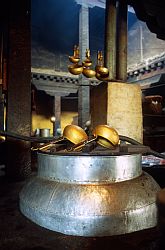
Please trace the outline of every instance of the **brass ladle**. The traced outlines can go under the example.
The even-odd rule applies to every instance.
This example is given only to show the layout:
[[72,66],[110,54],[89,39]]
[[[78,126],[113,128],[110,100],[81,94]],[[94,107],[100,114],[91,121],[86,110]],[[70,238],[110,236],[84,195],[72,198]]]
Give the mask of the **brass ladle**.
[[90,140],[82,142],[83,143],[76,144],[68,151],[76,151],[80,150],[86,145],[94,141],[95,141],[100,145],[106,148],[113,148],[118,145],[119,141],[119,136],[116,130],[113,128],[107,125],[97,125],[93,131],[92,132],[93,138]]
[[109,148],[113,148],[118,145],[119,141],[119,136],[116,130],[113,128],[107,125],[97,125],[93,131],[92,132],[93,136],[96,137],[97,141],[98,144],[104,147]]
[[83,142],[88,140],[88,137],[84,130],[80,127],[76,125],[68,125],[64,128],[63,135],[63,136],[58,138],[58,139],[52,141],[40,147],[36,148],[30,148],[34,151],[40,150],[44,150],[49,148],[55,144],[66,139],[75,144],[83,143]]

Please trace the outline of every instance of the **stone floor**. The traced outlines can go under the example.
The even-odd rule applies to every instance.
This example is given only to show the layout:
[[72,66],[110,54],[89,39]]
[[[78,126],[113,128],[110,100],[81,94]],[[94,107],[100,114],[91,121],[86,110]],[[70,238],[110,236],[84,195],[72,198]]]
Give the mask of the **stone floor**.
[[45,229],[33,223],[26,218],[20,213],[19,208],[19,193],[21,189],[25,182],[12,182],[6,180],[5,176],[1,176],[0,179],[0,250],[66,250],[64,249],[71,250],[129,250],[164,250],[165,247],[161,246],[161,240],[160,233],[157,228],[152,229],[121,236],[109,237],[88,238],[82,237],[68,236]]

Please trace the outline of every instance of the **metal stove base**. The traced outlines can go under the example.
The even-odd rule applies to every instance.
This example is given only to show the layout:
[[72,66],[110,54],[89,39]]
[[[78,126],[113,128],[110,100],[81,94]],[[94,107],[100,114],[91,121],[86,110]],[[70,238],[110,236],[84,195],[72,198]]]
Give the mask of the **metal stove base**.
[[68,184],[57,182],[43,178],[35,177],[29,180],[20,193],[20,209],[23,214],[38,225],[54,231],[69,235],[83,236],[87,237],[120,235],[154,227],[157,225],[157,210],[155,202],[156,198],[156,194],[160,189],[159,187],[152,177],[145,173],[137,178],[131,180],[118,183],[104,184],[95,184],[89,185],[73,183]]
[[[100,237],[105,236],[120,235],[137,231],[150,228],[155,227],[157,223],[156,216],[156,208],[154,203],[144,208],[139,209],[135,211],[128,211],[117,214],[109,216],[98,216],[82,217],[68,216],[64,217],[59,215],[54,215],[46,214],[45,211],[39,211],[27,206],[28,205],[22,203],[20,208],[23,214],[35,223],[41,226],[50,230],[62,233],[67,235],[71,235],[89,237]],[[145,214],[145,218],[143,221],[141,218],[141,214]],[[123,218],[123,213],[125,214]]]

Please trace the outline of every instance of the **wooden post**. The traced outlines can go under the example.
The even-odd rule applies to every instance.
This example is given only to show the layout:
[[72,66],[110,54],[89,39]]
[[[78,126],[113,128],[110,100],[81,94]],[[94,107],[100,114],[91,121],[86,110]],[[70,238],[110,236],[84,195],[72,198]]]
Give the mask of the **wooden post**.
[[116,79],[116,23],[117,13],[116,0],[108,0],[106,1],[105,18],[105,63],[106,67],[109,69],[109,79]]
[[[31,38],[30,29],[31,25],[30,20],[30,0],[21,1],[19,0],[13,1],[8,1],[9,11],[9,29],[8,46],[9,50],[8,59],[8,84],[7,107],[7,131],[13,132],[22,135],[30,136],[31,132],[31,42],[30,44]],[[20,141],[15,139],[7,138],[7,176],[13,179],[23,179],[30,175],[31,171],[31,157],[30,142]]]
[[126,1],[122,0],[118,2],[118,6],[117,23],[117,46],[116,63],[116,67],[117,71],[116,72],[116,76],[118,80],[127,81],[127,5]]
[[4,130],[4,108],[3,93],[2,94],[3,88],[2,80],[3,78],[3,34],[1,31],[0,36],[0,130]]

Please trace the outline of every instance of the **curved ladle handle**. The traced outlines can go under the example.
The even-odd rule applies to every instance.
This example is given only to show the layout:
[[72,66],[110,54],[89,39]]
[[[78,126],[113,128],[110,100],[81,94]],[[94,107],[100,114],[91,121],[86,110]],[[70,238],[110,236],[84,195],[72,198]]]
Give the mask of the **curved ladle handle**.
[[90,140],[81,142],[77,144],[76,144],[72,147],[67,150],[67,151],[71,152],[69,151],[75,151],[80,150],[86,145],[96,140],[98,138],[96,137],[95,137]]
[[32,146],[31,150],[34,151],[43,150],[47,149],[51,147],[58,142],[62,141],[66,138],[62,137],[59,137],[59,138],[50,142],[45,144],[42,146],[37,148],[33,148]]

